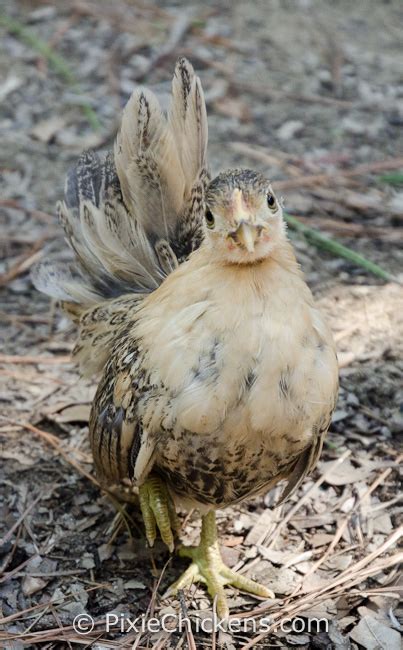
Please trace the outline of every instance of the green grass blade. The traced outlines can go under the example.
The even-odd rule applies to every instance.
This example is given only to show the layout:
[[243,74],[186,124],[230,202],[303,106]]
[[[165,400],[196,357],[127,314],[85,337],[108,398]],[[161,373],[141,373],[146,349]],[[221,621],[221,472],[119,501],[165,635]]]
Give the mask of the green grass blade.
[[[3,27],[44,57],[59,75],[78,93],[80,93],[80,89],[73,73],[63,57],[59,55],[44,41],[31,32],[16,20],[0,12],[0,23]],[[102,126],[96,113],[88,103],[83,101],[81,107],[90,125],[95,131],[100,130]]]
[[401,171],[397,171],[395,172],[385,173],[385,174],[378,176],[377,180],[384,183],[392,185],[403,185],[403,172]]
[[284,216],[287,223],[291,228],[305,237],[312,244],[319,248],[350,261],[376,276],[387,281],[397,281],[394,276],[380,266],[361,255],[304,224],[295,217],[286,213]]

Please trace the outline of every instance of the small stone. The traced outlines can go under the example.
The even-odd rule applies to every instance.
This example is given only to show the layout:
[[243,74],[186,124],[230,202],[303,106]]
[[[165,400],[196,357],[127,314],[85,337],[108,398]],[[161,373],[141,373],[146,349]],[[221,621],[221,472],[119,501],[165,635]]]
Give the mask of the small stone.
[[304,123],[300,121],[295,120],[291,120],[284,123],[281,127],[277,129],[277,137],[281,140],[289,140],[302,131],[304,127]]
[[24,595],[29,596],[40,591],[45,588],[48,583],[44,580],[42,578],[30,576],[25,576],[22,582],[22,590]]
[[81,566],[86,569],[90,569],[95,568],[95,563],[92,555],[88,554],[84,554],[81,561]]
[[146,585],[142,582],[135,579],[133,579],[124,583],[123,585],[125,589],[132,589],[137,590],[146,588]]

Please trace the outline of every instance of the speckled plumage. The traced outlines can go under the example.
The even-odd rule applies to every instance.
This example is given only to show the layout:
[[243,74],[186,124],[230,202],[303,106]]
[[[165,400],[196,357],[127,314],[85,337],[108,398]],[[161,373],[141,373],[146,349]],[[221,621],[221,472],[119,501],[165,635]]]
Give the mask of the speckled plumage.
[[[275,256],[251,268],[232,269],[212,262],[204,245],[157,289],[134,307],[129,315],[124,304],[120,315],[126,326],[116,340],[95,398],[91,421],[94,456],[99,473],[112,482],[129,476],[140,483],[151,468],[165,478],[172,492],[185,504],[222,507],[269,488],[285,477],[293,488],[315,464],[333,411],[337,383],[335,355],[328,331],[314,305],[310,293],[300,275],[288,244],[285,251],[292,262],[291,268],[284,269]],[[191,291],[184,291],[190,276],[193,280]],[[278,310],[278,305],[286,303],[287,309]],[[278,286],[273,295],[271,286]]]
[[[65,200],[59,209],[63,225],[77,261],[71,270],[46,266],[35,271],[35,281],[39,288],[64,301],[65,308],[81,325],[75,354],[84,374],[102,373],[90,417],[90,434],[97,474],[108,485],[129,478],[139,486],[151,472],[162,477],[176,500],[205,509],[223,507],[272,487],[282,479],[286,479],[285,498],[316,464],[334,407],[337,391],[337,365],[332,338],[302,277],[286,235],[281,209],[265,177],[250,170],[229,170],[209,183],[206,162],[207,125],[201,85],[187,61],[179,60],[175,73],[172,105],[166,120],[154,96],[146,90],[137,90],[126,107],[114,154],[101,163],[97,155],[86,152],[68,178]],[[202,223],[206,206],[214,218],[210,232]]]

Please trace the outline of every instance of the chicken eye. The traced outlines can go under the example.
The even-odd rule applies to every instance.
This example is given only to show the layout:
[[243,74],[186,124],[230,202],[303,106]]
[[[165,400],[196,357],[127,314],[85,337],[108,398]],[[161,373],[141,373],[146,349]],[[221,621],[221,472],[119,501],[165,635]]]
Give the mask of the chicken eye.
[[272,210],[275,210],[276,208],[276,201],[274,197],[271,193],[268,193],[267,196],[267,203],[268,207]]
[[209,210],[207,210],[205,214],[205,219],[207,227],[211,229],[214,228],[215,220],[213,215],[211,211]]

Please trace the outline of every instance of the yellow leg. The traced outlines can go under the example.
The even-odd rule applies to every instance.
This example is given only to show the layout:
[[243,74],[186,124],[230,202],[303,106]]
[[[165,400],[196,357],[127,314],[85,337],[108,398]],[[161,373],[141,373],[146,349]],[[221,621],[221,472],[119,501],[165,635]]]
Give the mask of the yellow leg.
[[163,542],[168,546],[171,553],[174,549],[174,532],[178,529],[178,525],[175,508],[171,497],[164,482],[157,476],[149,476],[145,482],[139,488],[139,498],[148,544],[153,547],[156,537],[156,531],[158,527]]
[[224,585],[229,584],[241,590],[263,598],[275,598],[273,592],[262,585],[233,571],[225,565],[221,558],[217,538],[215,511],[211,511],[202,518],[202,528],[199,546],[195,547],[180,547],[179,555],[192,558],[192,562],[188,568],[176,582],[168,590],[164,596],[174,595],[179,590],[189,586],[195,582],[202,582],[206,584],[209,593],[216,602],[217,615],[222,619],[228,618],[229,610],[224,590]]

